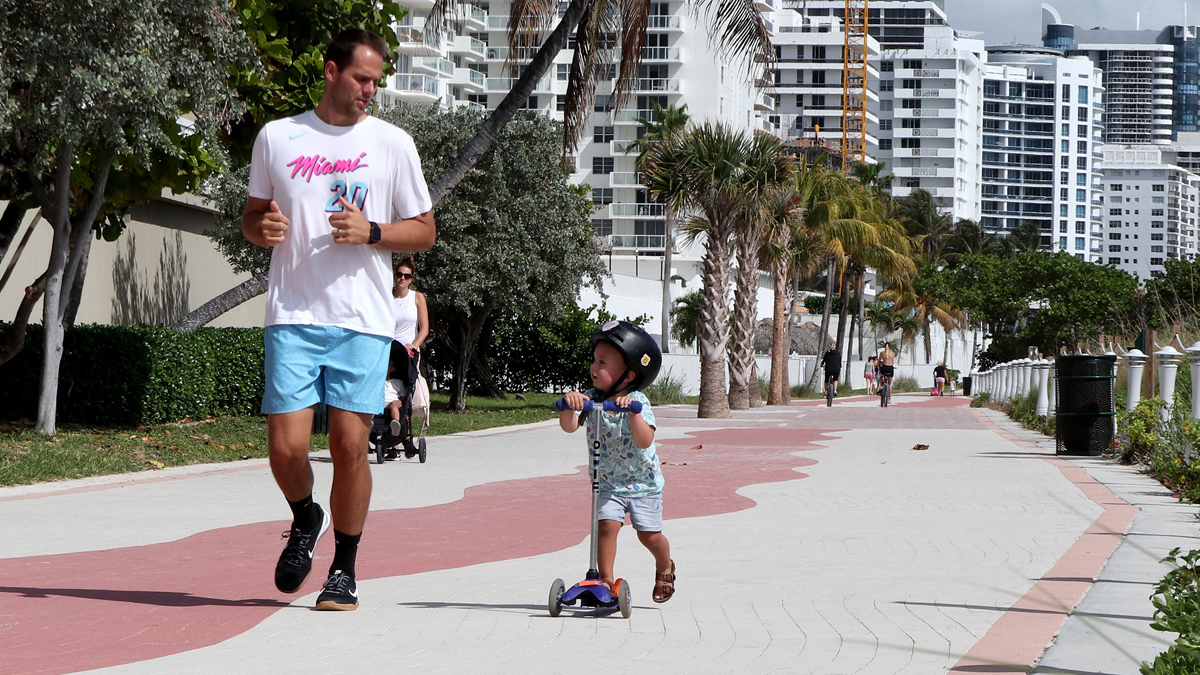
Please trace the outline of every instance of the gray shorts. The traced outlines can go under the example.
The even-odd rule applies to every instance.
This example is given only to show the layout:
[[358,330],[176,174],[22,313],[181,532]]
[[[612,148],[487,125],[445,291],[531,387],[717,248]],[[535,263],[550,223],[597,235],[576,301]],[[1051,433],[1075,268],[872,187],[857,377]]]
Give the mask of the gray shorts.
[[662,512],[662,494],[639,497],[623,497],[601,492],[599,497],[598,520],[611,520],[623,523],[627,512],[635,531],[661,532],[663,523]]

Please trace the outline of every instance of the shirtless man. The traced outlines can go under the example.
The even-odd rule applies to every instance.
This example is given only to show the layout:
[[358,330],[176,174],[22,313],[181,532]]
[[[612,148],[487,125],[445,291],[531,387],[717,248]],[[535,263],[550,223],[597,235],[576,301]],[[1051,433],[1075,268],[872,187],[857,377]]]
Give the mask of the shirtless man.
[[894,374],[894,363],[896,356],[889,343],[885,343],[883,350],[879,353],[880,389],[881,393],[884,389],[883,384],[885,380],[887,383],[887,390],[890,394],[892,381]]

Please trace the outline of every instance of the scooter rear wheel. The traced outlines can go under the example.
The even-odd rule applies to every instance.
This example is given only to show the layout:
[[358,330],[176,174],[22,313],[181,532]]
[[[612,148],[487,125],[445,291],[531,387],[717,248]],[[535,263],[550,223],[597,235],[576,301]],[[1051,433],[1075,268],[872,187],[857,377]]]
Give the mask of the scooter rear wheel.
[[631,592],[628,583],[623,579],[617,579],[615,585],[615,589],[618,601],[619,610],[622,617],[628,619],[632,613],[631,596]]
[[551,617],[559,617],[563,606],[562,599],[565,592],[565,585],[562,579],[556,579],[551,586],[548,597],[548,611]]

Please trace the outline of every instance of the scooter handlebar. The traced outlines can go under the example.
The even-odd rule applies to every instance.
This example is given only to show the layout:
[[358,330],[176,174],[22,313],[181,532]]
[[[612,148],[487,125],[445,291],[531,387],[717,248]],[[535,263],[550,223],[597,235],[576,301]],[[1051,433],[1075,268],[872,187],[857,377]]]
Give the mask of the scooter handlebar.
[[[637,401],[632,401],[628,407],[618,407],[614,401],[603,401],[603,410],[606,412],[630,412],[636,414],[640,414],[643,406],[641,402]],[[558,411],[565,411],[570,409],[563,397],[555,401],[555,406]],[[583,407],[583,411],[592,411],[596,404],[590,400],[585,400]]]

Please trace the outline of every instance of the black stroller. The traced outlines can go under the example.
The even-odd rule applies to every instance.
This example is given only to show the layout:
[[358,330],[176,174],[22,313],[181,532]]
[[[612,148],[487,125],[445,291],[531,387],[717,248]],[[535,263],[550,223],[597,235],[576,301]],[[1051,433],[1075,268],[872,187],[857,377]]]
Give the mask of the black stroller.
[[411,357],[404,345],[398,342],[393,342],[389,364],[394,379],[399,380],[398,393],[403,401],[401,408],[398,433],[393,430],[392,421],[386,410],[374,416],[370,433],[368,447],[370,452],[374,452],[376,462],[380,464],[389,459],[398,459],[401,452],[406,458],[419,457],[420,464],[427,461],[427,453],[424,432],[428,425],[428,410],[424,409],[422,429],[414,445],[413,441],[412,426],[413,410],[413,394],[416,390],[419,373],[419,357]]

